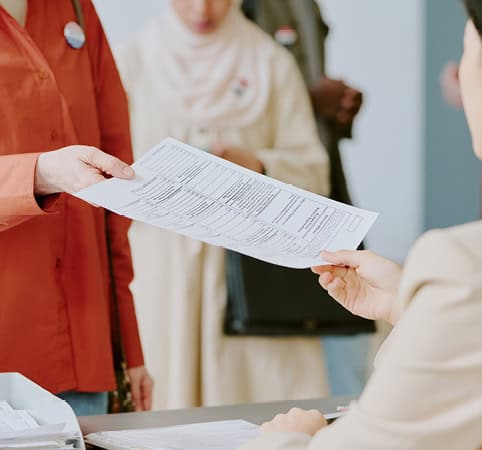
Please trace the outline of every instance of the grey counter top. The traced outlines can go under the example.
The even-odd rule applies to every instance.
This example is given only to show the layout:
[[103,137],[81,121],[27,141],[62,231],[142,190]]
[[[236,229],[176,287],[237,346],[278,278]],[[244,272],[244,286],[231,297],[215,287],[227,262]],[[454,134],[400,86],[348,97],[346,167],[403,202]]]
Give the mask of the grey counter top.
[[333,398],[254,404],[175,410],[171,410],[137,413],[130,413],[84,417],[78,418],[84,434],[101,431],[109,431],[127,429],[135,429],[170,426],[184,424],[224,420],[242,419],[253,423],[260,424],[273,418],[276,414],[286,412],[293,407],[299,407],[305,409],[317,409],[326,414],[336,411],[337,406],[347,405],[353,398]]

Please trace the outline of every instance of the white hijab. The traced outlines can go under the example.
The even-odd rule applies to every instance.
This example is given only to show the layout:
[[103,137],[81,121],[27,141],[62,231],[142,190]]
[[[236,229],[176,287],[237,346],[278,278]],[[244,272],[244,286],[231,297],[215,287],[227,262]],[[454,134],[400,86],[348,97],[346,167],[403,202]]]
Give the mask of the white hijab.
[[200,127],[223,128],[244,127],[253,123],[263,112],[268,101],[270,89],[270,73],[268,48],[272,48],[271,43],[264,34],[244,17],[240,9],[240,0],[234,0],[232,8],[218,29],[207,35],[199,35],[189,30],[168,2],[165,10],[160,18],[149,28],[141,39],[142,46],[147,52],[147,65],[152,61],[153,67],[160,68],[152,80],[154,89],[161,89],[160,93],[170,114],[184,123]]

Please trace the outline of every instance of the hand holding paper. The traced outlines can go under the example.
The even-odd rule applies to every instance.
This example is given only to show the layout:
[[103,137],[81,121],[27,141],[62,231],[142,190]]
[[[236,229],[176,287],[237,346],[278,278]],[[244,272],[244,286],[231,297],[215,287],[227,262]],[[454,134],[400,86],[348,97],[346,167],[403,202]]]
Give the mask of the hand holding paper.
[[377,214],[339,203],[259,174],[168,137],[133,165],[137,176],[132,180],[112,179],[92,186],[77,193],[77,197],[133,219],[188,236],[206,243],[223,247],[270,263],[293,268],[305,268],[322,264],[321,250],[356,249],[377,218]]

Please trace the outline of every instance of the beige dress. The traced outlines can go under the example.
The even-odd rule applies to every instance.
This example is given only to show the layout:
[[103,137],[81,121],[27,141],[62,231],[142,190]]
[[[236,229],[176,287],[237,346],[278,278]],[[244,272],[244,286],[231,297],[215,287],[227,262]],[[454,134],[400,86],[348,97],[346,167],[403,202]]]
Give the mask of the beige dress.
[[406,311],[382,348],[377,360],[377,368],[359,402],[353,406],[348,415],[312,438],[303,434],[276,433],[268,434],[245,446],[243,450],[477,450],[482,444],[482,221],[446,230],[429,232],[416,245],[406,265],[399,298]]
[[[147,367],[155,378],[154,405],[156,409],[253,402],[323,396],[329,392],[318,338],[265,338],[225,337],[222,331],[226,297],[224,250],[142,224],[134,223],[130,235],[136,276],[132,284]],[[171,136],[198,147],[208,150],[218,140],[255,153],[264,164],[267,175],[321,194],[329,194],[329,172],[327,154],[319,140],[309,100],[300,74],[291,56],[266,36],[266,56],[269,60],[271,91],[265,110],[256,122],[242,129],[231,128],[215,129],[194,127],[173,119],[167,106],[163,102],[163,93],[153,88],[159,75],[157,69],[163,62],[144,58],[143,46],[135,43],[119,51],[117,60],[129,99],[135,156],[139,157],[166,136]]]

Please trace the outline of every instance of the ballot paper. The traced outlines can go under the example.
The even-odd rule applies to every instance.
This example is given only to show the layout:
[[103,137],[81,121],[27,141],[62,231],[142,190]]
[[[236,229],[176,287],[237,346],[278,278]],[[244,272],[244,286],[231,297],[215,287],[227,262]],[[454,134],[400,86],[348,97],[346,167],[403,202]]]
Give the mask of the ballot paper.
[[188,236],[206,243],[226,248],[270,263],[293,268],[305,268],[323,263],[319,255],[322,250],[356,249],[375,221],[378,214],[339,203],[254,172],[171,138],[167,138],[132,165],[137,175],[134,180],[109,179],[76,193],[79,198],[135,220]]
[[185,425],[163,428],[157,428],[101,432],[87,435],[86,442],[99,447],[110,450],[235,450],[248,441],[258,436],[259,432],[259,426],[240,420]]

